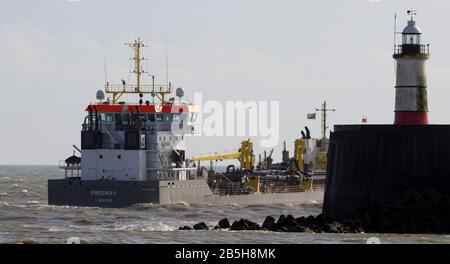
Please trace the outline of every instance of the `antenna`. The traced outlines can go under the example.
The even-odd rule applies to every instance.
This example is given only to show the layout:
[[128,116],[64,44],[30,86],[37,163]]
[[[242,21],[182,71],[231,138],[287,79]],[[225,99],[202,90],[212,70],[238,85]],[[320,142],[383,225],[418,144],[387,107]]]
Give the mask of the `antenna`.
[[395,11],[394,16],[394,50],[396,46],[396,42],[397,28],[397,14]]
[[104,67],[104,71],[105,85],[107,82],[107,72],[106,57],[105,48],[104,41],[102,42],[103,52]]
[[167,41],[167,37],[165,32],[164,34],[165,50],[165,79],[166,79],[165,81],[166,85],[169,85],[169,78],[168,61],[168,56]]
[[153,75],[151,75],[152,79],[152,89],[151,93],[152,99],[152,104],[156,103],[155,102],[155,95],[156,97],[155,88],[155,82],[154,84],[155,76]]
[[[397,28],[397,12],[395,12],[394,15],[394,55],[396,52],[397,46],[396,42]],[[396,61],[394,61],[394,74],[396,74],[397,68]]]

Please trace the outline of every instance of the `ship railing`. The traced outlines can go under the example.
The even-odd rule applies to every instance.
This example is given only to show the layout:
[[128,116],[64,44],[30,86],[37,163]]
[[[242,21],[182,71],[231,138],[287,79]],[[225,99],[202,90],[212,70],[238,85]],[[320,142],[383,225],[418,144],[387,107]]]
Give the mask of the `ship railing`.
[[[179,134],[193,134],[197,131],[193,125],[189,124],[188,124],[181,129],[178,128],[178,123],[166,122],[153,123],[149,123],[145,122],[141,127],[142,130],[147,131],[171,131],[175,132]],[[102,124],[101,129],[101,131],[121,131],[126,130],[127,126],[127,124],[123,124],[122,126],[118,126],[114,124]],[[84,130],[87,130],[87,127],[83,127]]]
[[[286,193],[299,192],[303,192],[306,190],[304,190],[299,186],[298,185],[294,185],[290,186],[283,185],[281,186],[270,186],[262,187],[261,189],[261,193]],[[243,194],[247,194],[249,193],[247,189],[248,188],[244,188],[235,186],[232,186],[228,188],[221,188],[214,191],[214,193],[220,196],[235,195]]]
[[283,193],[296,192],[315,191],[324,191],[324,184],[316,183],[313,182],[311,190],[307,190],[302,187],[303,186],[298,185],[284,186],[286,185],[278,186],[269,186],[265,188],[264,188],[263,192],[274,193]]
[[394,48],[394,53],[395,55],[410,54],[414,54],[429,55],[430,45],[430,44],[425,45],[423,44],[403,44],[399,45],[395,45]]
[[61,160],[59,161],[58,162],[58,166],[59,168],[64,170],[65,172],[65,176],[66,178],[71,177],[80,177],[81,164],[67,164],[65,161]]
[[137,85],[124,84],[106,84],[105,87],[105,91],[108,93],[149,93],[153,92],[158,93],[171,93],[172,87],[169,85],[141,85],[140,84],[139,89]]
[[237,195],[250,194],[250,193],[247,188],[246,188],[239,186],[230,186],[232,187],[216,189],[213,193],[220,196]]
[[147,123],[147,122],[142,126],[143,130],[147,130],[149,131],[153,130],[164,131],[170,131],[172,127],[172,122],[171,122]]
[[151,124],[153,123],[149,124],[147,123],[142,126],[142,129],[146,131],[170,131],[174,133],[175,134],[194,134],[196,131],[194,126],[190,124],[185,125],[181,128],[179,128],[179,125],[176,121],[175,123],[169,122],[160,122],[162,123]]
[[315,192],[320,191],[325,191],[325,185],[316,185],[318,184],[314,185],[313,183],[312,190],[313,191]]
[[287,186],[283,185],[281,186],[268,186],[267,188],[263,188],[263,192],[274,193],[281,193],[296,192],[300,192],[303,190],[297,185]]

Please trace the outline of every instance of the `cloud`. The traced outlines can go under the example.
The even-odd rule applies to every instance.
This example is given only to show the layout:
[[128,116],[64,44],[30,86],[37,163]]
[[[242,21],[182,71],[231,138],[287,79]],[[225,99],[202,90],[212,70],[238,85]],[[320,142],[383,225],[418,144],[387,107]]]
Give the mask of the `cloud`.
[[[0,108],[2,114],[2,120],[6,125],[2,127],[0,159],[3,163],[20,163],[24,162],[41,163],[56,162],[63,153],[69,153],[71,144],[79,142],[79,130],[84,106],[89,102],[87,94],[91,95],[103,85],[103,69],[101,57],[101,45],[85,34],[74,32],[65,33],[61,35],[51,34],[31,23],[0,24],[0,71],[2,75],[0,86],[2,97]],[[91,62],[98,61],[98,66]]]

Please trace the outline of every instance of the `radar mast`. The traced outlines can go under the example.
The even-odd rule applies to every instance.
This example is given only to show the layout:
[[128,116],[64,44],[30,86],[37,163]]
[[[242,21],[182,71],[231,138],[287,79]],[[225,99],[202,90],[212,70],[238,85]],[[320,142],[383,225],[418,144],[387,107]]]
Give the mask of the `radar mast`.
[[142,84],[141,77],[145,72],[142,68],[142,60],[145,60],[147,58],[142,57],[142,48],[149,47],[142,42],[139,38],[131,43],[124,43],[128,46],[133,49],[134,55],[130,60],[134,61],[134,69],[130,72],[136,74],[136,84],[127,84],[125,80],[122,79],[122,84],[109,84],[109,81],[105,85],[105,92],[111,94],[112,94],[112,104],[117,104],[120,97],[124,94],[139,94],[139,97],[143,98],[143,94],[149,94],[156,95],[160,100],[163,105],[168,103],[166,99],[166,95],[172,93],[172,86],[170,82],[165,85],[155,85],[154,81],[154,77],[152,74],[152,84],[148,85]]

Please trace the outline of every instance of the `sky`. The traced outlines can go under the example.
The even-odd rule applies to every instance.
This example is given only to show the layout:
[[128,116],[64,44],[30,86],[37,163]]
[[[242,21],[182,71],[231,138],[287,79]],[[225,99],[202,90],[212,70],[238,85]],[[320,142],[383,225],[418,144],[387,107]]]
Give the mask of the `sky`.
[[[165,76],[165,47],[167,46],[169,78],[175,86],[184,88],[187,100],[191,100],[194,93],[203,93],[203,100],[279,101],[280,105],[280,146],[275,149],[274,160],[281,159],[281,142],[285,140],[292,155],[294,139],[300,137],[300,131],[305,126],[310,127],[313,137],[320,137],[320,120],[306,120],[306,114],[312,112],[325,100],[336,111],[329,114],[329,125],[361,123],[362,116],[367,116],[369,124],[391,124],[394,117],[394,81],[393,38],[394,12],[398,13],[398,31],[405,27],[407,19],[406,10],[412,8],[417,10],[417,24],[422,30],[424,43],[431,43],[431,58],[427,63],[428,83],[429,117],[431,123],[444,124],[449,123],[450,53],[448,49],[450,37],[447,33],[449,2],[442,0],[419,1],[409,0],[317,0],[313,1],[295,0],[229,0],[225,1],[203,0],[120,1],[102,0],[1,0],[0,6],[0,108],[2,115],[0,130],[0,164],[54,164],[72,154],[72,144],[80,145],[80,132],[87,104],[95,101],[95,92],[103,87],[106,78],[110,83],[117,83],[122,79],[130,80],[129,65],[130,50],[123,44],[139,37],[149,45],[144,54],[149,60],[144,67],[163,83]],[[188,137],[188,156],[237,148],[244,137]]]

